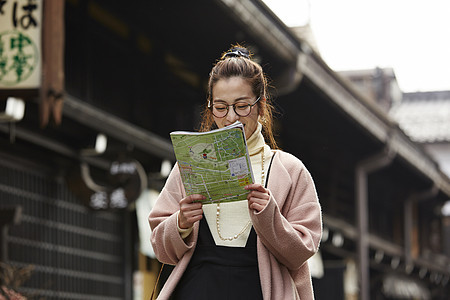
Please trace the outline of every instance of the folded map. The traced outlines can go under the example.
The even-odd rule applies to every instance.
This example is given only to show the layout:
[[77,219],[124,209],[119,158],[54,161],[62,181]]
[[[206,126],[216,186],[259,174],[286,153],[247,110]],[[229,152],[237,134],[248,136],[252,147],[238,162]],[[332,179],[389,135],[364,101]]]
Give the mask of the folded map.
[[185,190],[187,195],[196,194],[203,194],[206,198],[205,203],[229,202],[234,201],[245,200],[249,191],[244,189],[245,186],[254,182],[252,170],[245,137],[243,123],[237,122],[226,127],[206,132],[197,132],[177,131],[170,133],[175,154]]

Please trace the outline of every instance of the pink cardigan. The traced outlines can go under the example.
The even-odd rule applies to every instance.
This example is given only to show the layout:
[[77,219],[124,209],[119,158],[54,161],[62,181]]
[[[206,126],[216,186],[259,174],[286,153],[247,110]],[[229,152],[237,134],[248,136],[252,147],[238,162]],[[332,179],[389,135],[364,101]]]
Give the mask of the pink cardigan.
[[[257,248],[258,262],[262,291],[264,299],[296,299],[307,300],[314,299],[310,273],[306,262],[318,249],[322,231],[321,210],[313,181],[310,174],[301,161],[292,155],[282,151],[276,151],[270,171],[268,185],[271,195],[269,203],[261,212],[250,215],[257,235]],[[161,291],[158,299],[168,299],[182,276],[193,254],[198,236],[199,222],[195,223],[193,231],[184,241],[179,234],[176,221],[179,202],[185,195],[178,168],[174,167],[149,217],[150,225],[152,229],[151,241],[157,258],[162,262],[167,264],[176,265]]]

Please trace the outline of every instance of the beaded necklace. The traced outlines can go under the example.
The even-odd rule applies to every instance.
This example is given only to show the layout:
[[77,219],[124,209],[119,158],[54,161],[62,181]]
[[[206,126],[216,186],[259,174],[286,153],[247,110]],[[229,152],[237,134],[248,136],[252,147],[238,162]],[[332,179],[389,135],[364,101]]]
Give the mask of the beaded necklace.
[[[240,232],[230,237],[224,237],[221,235],[220,226],[220,203],[217,203],[216,222],[216,227],[219,238],[224,241],[231,241],[238,238],[240,236],[244,233],[251,224],[251,220],[247,222],[247,223]],[[261,165],[262,169],[261,170],[261,184],[264,185],[265,176],[264,163],[264,147],[261,153]]]

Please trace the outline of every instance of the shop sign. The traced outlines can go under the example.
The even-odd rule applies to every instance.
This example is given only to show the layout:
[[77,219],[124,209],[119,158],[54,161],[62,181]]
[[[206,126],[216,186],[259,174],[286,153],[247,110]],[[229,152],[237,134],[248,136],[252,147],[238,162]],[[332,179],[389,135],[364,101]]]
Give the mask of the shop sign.
[[108,187],[106,190],[94,192],[90,197],[89,207],[97,210],[112,209],[122,209],[126,208],[137,199],[146,186],[146,176],[143,168],[137,161],[126,159],[124,160],[119,160],[112,162],[109,172],[108,179]]
[[41,42],[42,20],[42,12],[43,0],[0,0],[0,89],[32,89],[40,87],[41,73]]
[[147,176],[145,170],[139,162],[130,158],[119,158],[111,163],[110,168],[107,172],[96,172],[95,177],[91,172],[90,166],[85,162],[74,168],[67,174],[66,178],[68,187],[77,198],[86,206],[94,210],[118,210],[130,208],[147,187]]

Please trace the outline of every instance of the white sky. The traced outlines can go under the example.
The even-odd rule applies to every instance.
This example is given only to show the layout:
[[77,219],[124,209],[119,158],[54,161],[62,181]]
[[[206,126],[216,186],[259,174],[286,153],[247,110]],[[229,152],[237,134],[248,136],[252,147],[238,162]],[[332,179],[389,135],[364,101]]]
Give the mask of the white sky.
[[405,92],[443,90],[450,90],[450,0],[298,0],[262,0],[289,26],[295,26],[304,25],[309,19],[321,55],[327,64],[336,71],[380,67],[392,67],[395,73],[401,89]]

